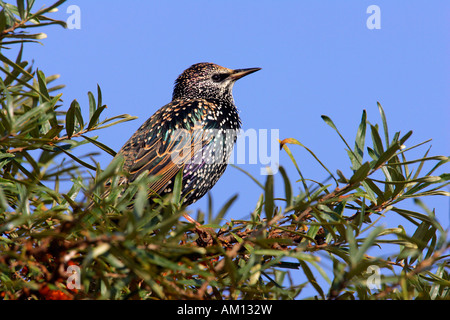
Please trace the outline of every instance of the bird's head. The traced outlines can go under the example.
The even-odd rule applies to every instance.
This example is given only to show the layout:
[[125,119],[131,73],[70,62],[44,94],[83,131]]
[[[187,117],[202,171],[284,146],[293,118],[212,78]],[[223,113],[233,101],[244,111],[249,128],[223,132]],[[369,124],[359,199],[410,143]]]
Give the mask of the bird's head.
[[222,67],[212,63],[197,63],[185,70],[176,80],[173,95],[173,100],[178,99],[212,99],[227,100],[233,103],[232,90],[235,81],[247,75],[260,70],[260,68],[234,69],[235,70]]

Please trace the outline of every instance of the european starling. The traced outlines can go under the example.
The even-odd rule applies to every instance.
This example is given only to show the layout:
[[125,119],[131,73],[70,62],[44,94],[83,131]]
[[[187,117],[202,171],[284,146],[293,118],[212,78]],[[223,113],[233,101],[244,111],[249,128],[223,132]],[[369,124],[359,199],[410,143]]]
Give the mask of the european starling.
[[129,180],[132,181],[147,169],[149,175],[160,176],[157,180],[149,185],[149,194],[163,195],[173,191],[175,177],[179,171],[183,169],[182,190],[181,196],[187,206],[204,196],[215,184],[224,172],[239,129],[241,128],[241,121],[232,94],[232,89],[235,81],[261,69],[253,68],[232,70],[212,63],[197,63],[187,69],[176,79],[173,94],[172,101],[161,108],[143,124],[131,137],[120,150],[118,154],[124,157],[124,170],[129,172]]

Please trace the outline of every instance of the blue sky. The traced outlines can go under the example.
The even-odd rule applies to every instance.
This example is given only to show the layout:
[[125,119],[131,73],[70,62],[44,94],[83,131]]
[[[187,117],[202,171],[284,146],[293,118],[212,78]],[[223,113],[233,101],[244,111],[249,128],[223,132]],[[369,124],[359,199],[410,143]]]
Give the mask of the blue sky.
[[[159,108],[171,100],[173,82],[182,71],[194,63],[208,61],[230,68],[262,67],[260,71],[238,81],[234,88],[234,96],[245,129],[279,129],[280,138],[295,138],[311,149],[333,173],[338,168],[350,177],[350,163],[343,144],[335,132],[322,121],[321,115],[329,116],[352,146],[363,108],[367,110],[369,122],[381,124],[376,102],[381,102],[387,115],[391,136],[397,131],[406,132],[413,129],[414,134],[407,142],[407,147],[432,138],[431,155],[449,155],[450,51],[449,37],[450,23],[450,1],[286,1],[155,1],[81,0],[63,5],[53,16],[63,20],[69,18],[66,8],[71,4],[79,5],[81,15],[81,29],[65,30],[56,26],[47,28],[48,39],[43,40],[44,45],[28,45],[23,55],[35,59],[35,65],[49,75],[57,73],[61,75],[59,82],[68,85],[63,91],[66,108],[75,97],[87,112],[88,108],[87,90],[95,92],[97,83],[102,87],[104,103],[108,105],[105,115],[109,117],[124,113],[139,116],[137,120],[99,132],[99,140],[117,151],[138,127]],[[211,192],[216,213],[229,198],[238,193],[239,197],[226,218],[247,218],[262,191],[250,179],[236,169],[230,167]],[[299,147],[290,146],[306,178],[323,181],[328,175],[307,152]],[[436,213],[444,227],[449,227],[449,198],[435,197],[424,200]],[[366,25],[368,5],[379,5],[381,16],[381,29],[369,30]],[[286,153],[280,152],[280,164],[285,167],[293,181],[299,178]],[[261,165],[238,165],[264,182],[265,177],[259,175]],[[394,213],[388,213],[381,223],[394,226],[404,222]],[[277,195],[282,196],[284,192],[280,175],[275,178]],[[410,154],[409,159],[421,157],[428,147],[421,147]],[[189,208],[207,210],[206,197]],[[105,167],[110,163],[111,156],[105,154],[96,159]],[[53,2],[37,0],[37,6]],[[406,208],[418,209],[412,204],[404,204]]]

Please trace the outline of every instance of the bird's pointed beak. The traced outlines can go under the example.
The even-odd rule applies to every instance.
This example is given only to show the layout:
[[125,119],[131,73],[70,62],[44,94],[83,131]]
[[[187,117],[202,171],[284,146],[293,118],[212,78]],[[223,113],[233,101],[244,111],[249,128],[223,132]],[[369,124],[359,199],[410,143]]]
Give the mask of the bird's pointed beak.
[[247,68],[245,69],[237,69],[233,70],[230,76],[231,79],[235,81],[245,76],[255,72],[259,70],[261,70],[261,68]]

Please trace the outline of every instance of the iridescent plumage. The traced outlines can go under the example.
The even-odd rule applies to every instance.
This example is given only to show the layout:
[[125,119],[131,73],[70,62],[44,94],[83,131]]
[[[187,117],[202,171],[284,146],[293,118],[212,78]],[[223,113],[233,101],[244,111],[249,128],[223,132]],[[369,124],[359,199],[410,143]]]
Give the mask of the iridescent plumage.
[[172,101],[161,108],[138,129],[117,153],[125,158],[124,169],[129,172],[131,181],[148,169],[148,174],[161,177],[149,186],[149,193],[163,195],[172,191],[175,177],[179,170],[183,170],[182,196],[186,205],[190,204],[199,199],[211,189],[225,171],[230,153],[236,140],[237,133],[241,127],[241,122],[232,95],[232,89],[236,80],[260,69],[258,68],[231,70],[211,63],[200,63],[192,66],[183,72],[176,81]]

